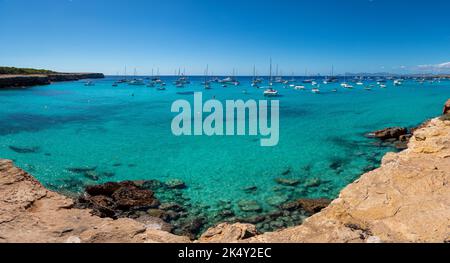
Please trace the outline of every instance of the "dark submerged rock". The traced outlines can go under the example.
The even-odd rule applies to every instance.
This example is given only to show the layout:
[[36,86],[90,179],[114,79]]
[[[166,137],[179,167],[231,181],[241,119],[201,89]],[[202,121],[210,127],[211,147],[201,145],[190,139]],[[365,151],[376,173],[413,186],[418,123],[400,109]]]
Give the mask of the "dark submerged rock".
[[40,149],[40,147],[25,147],[9,146],[9,149],[17,153],[24,154],[38,153]]
[[317,187],[321,185],[322,183],[322,181],[318,178],[309,178],[311,179],[306,180],[305,185],[307,187]]
[[154,193],[149,190],[143,190],[136,187],[124,186],[115,191],[112,196],[116,203],[118,208],[124,210],[146,208],[154,208],[159,206],[159,201],[153,197]]
[[288,197],[283,195],[274,195],[276,196],[271,196],[267,198],[266,199],[267,204],[271,205],[276,207],[284,203],[288,200]]
[[261,206],[255,201],[253,200],[241,200],[238,204],[239,208],[244,212],[261,212],[262,210]]
[[255,186],[248,186],[250,187],[246,187],[242,190],[246,193],[252,193],[256,191],[257,191],[258,188]]
[[155,208],[159,206],[159,201],[154,197],[154,193],[152,191],[140,188],[131,181],[124,181],[126,182],[117,183],[111,182],[100,185],[89,186],[85,188],[86,195],[79,199],[79,203],[83,204],[92,209],[95,214],[105,217],[114,217],[127,216],[134,211],[151,208]]
[[94,171],[98,168],[96,167],[75,167],[73,168],[69,168],[65,169],[73,173],[81,174],[89,172]]
[[276,178],[275,181],[279,184],[289,186],[294,186],[299,184],[300,182],[301,181],[296,179],[280,178]]
[[121,187],[124,183],[121,183],[109,182],[104,184],[98,185],[87,186],[85,189],[86,193],[92,196],[101,195],[110,196]]
[[94,181],[98,181],[99,179],[99,175],[94,171],[88,171],[84,173],[83,172],[83,176],[89,179]]
[[186,187],[185,183],[181,180],[177,179],[172,179],[170,180],[169,180],[164,184],[168,185],[166,186],[172,189],[182,189],[186,188]]
[[282,173],[283,176],[290,174],[292,171],[291,167],[289,167],[285,169]]

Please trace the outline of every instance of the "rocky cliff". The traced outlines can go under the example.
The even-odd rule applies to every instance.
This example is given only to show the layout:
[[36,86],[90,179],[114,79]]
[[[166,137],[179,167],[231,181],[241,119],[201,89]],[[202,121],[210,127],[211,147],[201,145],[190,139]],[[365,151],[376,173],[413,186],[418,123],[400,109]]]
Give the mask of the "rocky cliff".
[[47,190],[29,174],[14,166],[12,162],[7,160],[0,160],[0,242],[67,242],[74,243],[85,242],[89,243],[94,242],[104,243],[109,242],[189,242],[188,238],[173,235],[160,230],[161,226],[159,222],[152,221],[141,223],[131,219],[121,219],[115,220],[103,218],[92,215],[89,210],[73,208],[73,200],[56,193]]
[[384,157],[380,168],[365,174],[359,179],[345,188],[337,198],[328,207],[317,214],[309,218],[300,226],[296,227],[243,239],[242,233],[253,232],[251,226],[235,225],[221,225],[206,232],[199,242],[337,242],[359,242],[374,243],[381,242],[450,242],[450,122],[446,116],[429,121],[416,130],[408,145],[408,149],[399,153],[389,153]]
[[47,85],[52,82],[67,81],[74,81],[84,79],[93,79],[104,78],[104,75],[100,73],[53,73],[49,74],[24,75],[0,75],[0,88],[26,87],[30,86],[43,85]]
[[[385,156],[379,169],[367,173],[344,189],[338,198],[322,211],[306,220],[302,225],[275,232],[259,235],[252,224],[222,224],[210,229],[197,242],[364,242],[368,243],[381,242],[450,242],[450,116],[447,115],[430,121],[415,130],[407,149],[399,153],[390,153]],[[9,160],[0,160],[0,242],[189,242],[188,238],[176,236],[160,230],[164,228],[159,221],[138,222],[134,220],[124,218],[115,220],[97,217],[91,214],[90,210],[73,208],[73,200],[46,189],[30,175],[15,166]]]

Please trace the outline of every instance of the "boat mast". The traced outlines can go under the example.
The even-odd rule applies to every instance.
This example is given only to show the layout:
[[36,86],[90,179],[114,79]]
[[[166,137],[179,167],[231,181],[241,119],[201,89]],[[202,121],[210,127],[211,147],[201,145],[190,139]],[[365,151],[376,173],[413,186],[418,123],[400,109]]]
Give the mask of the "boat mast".
[[269,85],[272,85],[272,58],[270,58],[270,63],[269,78]]
[[277,63],[276,67],[276,71],[275,78],[278,78],[279,76],[279,67]]

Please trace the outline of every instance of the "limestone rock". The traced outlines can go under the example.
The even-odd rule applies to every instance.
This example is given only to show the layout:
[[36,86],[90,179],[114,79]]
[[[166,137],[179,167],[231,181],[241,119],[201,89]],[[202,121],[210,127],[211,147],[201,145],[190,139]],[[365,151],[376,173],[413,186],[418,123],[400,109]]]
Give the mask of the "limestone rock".
[[208,242],[209,243],[222,242],[227,243],[231,243],[247,239],[256,235],[257,235],[257,231],[255,226],[250,224],[246,224],[238,223],[234,224],[224,223],[218,225],[215,227],[209,229],[200,237],[199,242],[204,243]]
[[33,243],[37,242],[50,243],[88,243],[92,242],[101,243],[111,242],[116,243],[159,242],[190,242],[188,238],[173,235],[167,232],[155,229],[154,224],[148,227],[144,224],[131,219],[122,219],[114,220],[107,218],[101,218],[91,214],[89,210],[73,208],[73,200],[46,189],[36,180],[26,172],[14,166],[11,160],[0,160],[0,242],[20,243]]
[[398,127],[394,127],[392,128],[388,128],[381,130],[376,131],[373,133],[374,137],[375,137],[382,140],[394,139],[398,139],[400,136],[405,135],[407,134],[407,130],[406,128]]

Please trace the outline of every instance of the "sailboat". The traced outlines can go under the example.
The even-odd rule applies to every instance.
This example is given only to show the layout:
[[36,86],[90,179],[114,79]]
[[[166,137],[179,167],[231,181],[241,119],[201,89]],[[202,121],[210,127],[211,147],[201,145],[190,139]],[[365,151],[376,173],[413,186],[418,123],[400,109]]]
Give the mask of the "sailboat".
[[278,91],[272,88],[273,83],[272,82],[272,59],[270,59],[270,63],[269,84],[269,88],[267,89],[263,92],[264,96],[272,96],[270,97],[278,96]]
[[308,71],[309,70],[305,69],[305,74],[304,78],[305,78],[302,82],[302,83],[306,84],[310,84],[314,81],[311,79],[306,78],[308,77]]
[[324,84],[328,84],[337,82],[338,80],[334,75],[334,67],[332,64],[331,75],[330,77],[326,77],[324,81],[323,82]]
[[144,82],[142,79],[137,79],[136,76],[136,72],[137,72],[135,68],[134,71],[134,78],[133,80],[129,82],[129,85],[141,86],[146,84]]
[[259,85],[257,85],[261,82],[260,80],[256,78],[256,68],[254,64],[253,71],[253,77],[251,86],[258,88],[259,88]]
[[316,94],[320,93],[320,88],[319,90],[320,86],[318,84],[316,88],[315,86],[312,90],[311,89],[312,93]]
[[348,84],[346,80],[347,80],[347,74],[345,74],[344,77],[344,82],[342,83],[341,84],[342,87],[345,88],[349,89],[353,89],[353,86],[349,84]]
[[124,72],[124,78],[122,79],[120,79],[116,82],[119,83],[126,83],[127,81],[127,68],[125,65]]
[[296,83],[296,79],[294,77],[294,72],[292,72],[291,76],[291,80],[290,78],[289,82],[294,83]]
[[153,87],[155,86],[154,77],[154,71],[152,67],[152,71],[150,81],[148,85],[146,86],[149,87]]
[[209,83],[208,77],[209,65],[207,65],[205,72],[205,76],[204,85],[205,89],[211,89],[210,82]]

